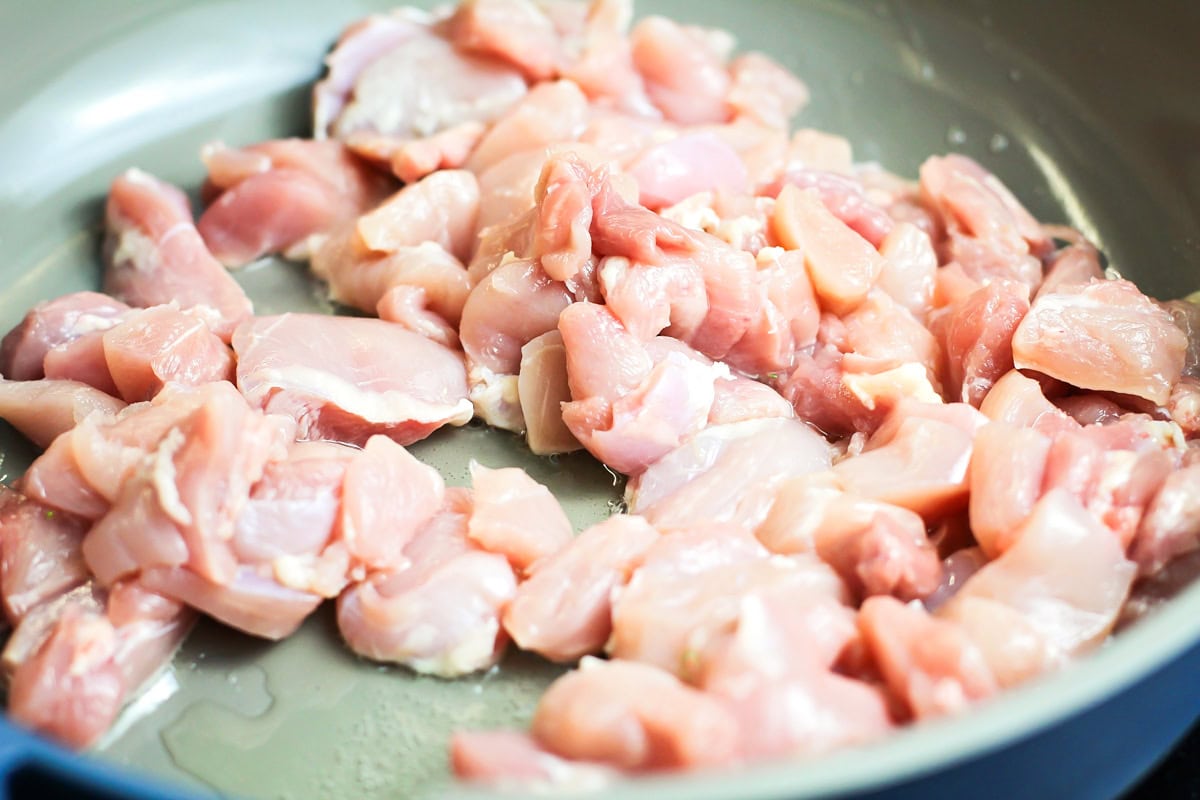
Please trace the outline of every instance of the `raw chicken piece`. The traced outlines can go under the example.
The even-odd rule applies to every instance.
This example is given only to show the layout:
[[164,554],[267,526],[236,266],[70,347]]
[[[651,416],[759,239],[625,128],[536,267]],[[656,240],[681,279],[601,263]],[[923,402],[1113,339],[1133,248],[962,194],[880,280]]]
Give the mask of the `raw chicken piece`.
[[[283,457],[296,429],[288,420],[258,413],[227,383],[214,383],[200,406],[165,436],[149,459],[144,463],[139,477],[145,479],[156,495],[162,511],[176,523],[188,548],[187,566],[205,578],[220,582],[231,576],[233,559],[230,546],[238,516],[248,500],[251,487],[261,478],[267,463]],[[100,524],[106,527],[122,525],[120,512],[114,508]],[[93,528],[88,537],[96,539],[90,552],[100,548],[98,528]],[[137,478],[122,490],[137,485]],[[85,557],[90,545],[85,540]]]
[[1012,348],[1017,368],[1033,369],[1081,388],[1132,394],[1163,406],[1183,371],[1188,344],[1186,335],[1173,323],[1171,314],[1141,293],[1131,282],[1117,280],[1062,287],[1058,292],[1039,295],[1012,338]]
[[486,130],[485,125],[470,120],[429,136],[413,139],[362,131],[350,134],[345,140],[346,147],[357,156],[389,170],[404,183],[413,183],[439,170],[460,168],[465,164]]
[[358,218],[355,227],[362,246],[371,251],[389,252],[427,242],[434,242],[463,262],[468,259],[474,247],[479,200],[478,182],[473,174],[464,170],[441,170],[401,189],[372,210]]
[[924,597],[936,589],[941,573],[937,553],[926,536],[924,523],[920,516],[908,509],[848,494],[836,488],[836,479],[827,474],[790,479],[779,487],[768,515],[756,531],[757,538],[772,552],[784,554],[812,552],[833,568],[857,596],[891,594],[906,600]]
[[559,325],[566,351],[567,374],[572,400],[562,408],[563,422],[592,453],[614,469],[633,476],[704,427],[758,418],[792,416],[790,405],[771,389],[731,373],[724,364],[714,363],[682,342],[668,337],[657,337],[644,343],[623,328],[606,307],[588,303],[575,303],[561,313]]
[[386,14],[373,14],[350,25],[343,31],[331,52],[324,59],[327,70],[325,77],[313,86],[314,139],[323,139],[332,134],[332,128],[345,106],[352,98],[356,82],[365,69],[388,52],[409,40],[427,34],[427,29],[434,19],[422,12],[407,9]]
[[1044,249],[1049,240],[1043,229],[1000,180],[968,157],[957,154],[951,154],[944,157],[930,157],[921,167],[921,189],[926,198],[973,236],[979,238],[991,237],[1025,241],[1028,247],[1036,253]]
[[800,128],[792,134],[789,144],[788,163],[823,171],[846,175],[853,174],[855,168],[851,143],[842,136],[811,128]]
[[1134,539],[1144,513],[1168,476],[1182,463],[1182,431],[1173,423],[1155,420],[1140,415],[1123,414],[1104,422],[1081,427],[1069,419],[1066,424],[1020,428],[1006,423],[992,423],[978,435],[971,466],[971,517],[976,537],[991,558],[1009,547],[1038,497],[1054,488],[1067,490],[1126,546]]
[[957,261],[971,278],[983,282],[996,278],[1020,281],[1035,289],[1042,281],[1042,266],[1039,257],[1047,253],[1051,242],[1036,221],[996,177],[965,156],[953,154],[927,159],[920,169],[921,194],[926,204],[937,210],[949,237],[942,247],[944,261]]
[[221,191],[249,178],[269,171],[272,166],[272,158],[260,148],[229,148],[220,140],[201,145],[200,156],[208,172],[207,178],[201,189],[201,199],[207,202],[215,198]]
[[[505,191],[491,192],[484,198],[494,200],[498,194],[500,198],[496,204],[505,215],[513,207],[525,208],[514,216],[503,221],[483,227],[482,221],[475,254],[467,266],[469,279],[475,286],[502,263],[515,259],[527,259],[532,257],[532,244],[537,218],[537,211],[533,207],[533,189],[540,172],[532,174],[527,186],[523,184],[511,193]],[[487,210],[488,206],[481,206],[481,216]],[[508,162],[504,162],[497,170],[504,168]],[[492,176],[496,171],[492,169],[487,175]]]
[[910,311],[914,317],[923,322],[932,308],[938,260],[928,234],[912,224],[903,222],[896,225],[883,239],[878,248],[885,261],[877,279],[876,286]]
[[84,557],[97,580],[105,586],[154,566],[184,566],[216,585],[231,582],[239,569],[230,543],[240,513],[269,460],[283,457],[293,429],[251,408],[229,383],[216,383],[205,386],[198,405],[185,414],[157,441],[149,444],[115,496],[112,508],[90,529],[83,545]]
[[87,747],[108,730],[124,703],[167,662],[192,626],[193,615],[182,606],[135,585],[115,586],[103,601],[71,601],[58,608],[39,640],[15,665],[9,685],[9,714],[16,722],[77,748]]
[[238,518],[232,544],[235,555],[245,568],[238,573],[245,589],[266,594],[280,604],[282,619],[272,619],[270,613],[263,616],[264,625],[287,627],[289,616],[297,621],[305,617],[305,605],[311,606],[313,596],[336,597],[349,582],[352,571],[349,549],[338,534],[342,508],[342,488],[350,463],[362,453],[356,448],[323,441],[299,441],[289,447],[287,458],[269,463]]
[[503,618],[504,627],[517,645],[555,661],[570,661],[601,650],[612,631],[611,612],[613,591],[626,582],[647,551],[659,538],[658,533],[640,517],[616,515],[585,530],[562,549],[534,566],[529,577],[521,583]]
[[67,609],[74,608],[78,611],[102,613],[108,592],[89,580],[60,594],[46,598],[42,603],[31,608],[9,635],[0,658],[0,668],[6,681],[10,680],[13,672],[23,663],[33,657],[50,635],[55,625]]
[[[763,418],[794,418],[794,412],[790,403],[770,387],[731,372],[729,376],[719,376],[714,383],[714,399],[708,418],[708,425],[721,425]],[[665,337],[660,337],[650,344],[670,341]],[[700,354],[694,354],[698,359]]]
[[401,569],[405,564],[404,548],[442,507],[445,491],[443,479],[437,471],[422,463],[386,436],[374,435],[368,439],[361,453],[355,456],[347,466],[342,487],[342,505],[339,532],[341,540],[350,556],[353,577],[360,580],[369,571]]
[[88,332],[71,341],[58,345],[47,352],[43,361],[44,370],[47,378],[55,380],[71,380],[86,384],[100,391],[113,396],[120,394],[107,363],[103,343],[106,330],[98,330]]
[[[314,88],[314,127],[318,137],[344,137],[361,130],[410,138],[428,136],[465,122],[490,122],[502,114],[526,93],[526,83],[518,70],[498,59],[461,52],[433,29],[439,19],[412,9],[401,9],[388,16],[374,15],[346,30],[328,59],[329,75]],[[439,76],[433,84],[428,76]]]
[[464,265],[437,242],[429,241],[414,245],[405,245],[385,253],[371,251],[363,243],[353,226],[331,236],[318,250],[311,263],[312,273],[328,282],[330,300],[389,319],[385,311],[395,312],[400,295],[396,289],[421,290],[419,308],[426,308],[453,329],[458,327],[470,285]]
[[1170,560],[1200,547],[1200,464],[1193,464],[1173,473],[1166,478],[1147,508],[1129,552],[1130,558],[1138,564],[1140,575],[1152,575],[1162,570]]
[[140,582],[123,582],[109,588],[105,613],[115,627],[118,635],[115,657],[129,692],[127,697],[133,697],[161,668],[169,663],[176,650],[190,631],[196,615],[178,603],[149,589]]
[[616,779],[620,773],[605,765],[564,759],[542,748],[527,733],[498,731],[458,732],[451,737],[450,748],[451,770],[460,779],[498,789],[519,789],[536,792],[551,789],[582,791],[601,789]]
[[[335,596],[347,582],[350,548],[340,541],[334,547],[325,547],[334,530],[344,481],[349,494],[357,499],[358,484],[345,480],[353,459],[367,460],[372,457],[345,447],[324,443],[300,443],[293,445],[286,460],[271,461],[236,520],[230,548],[238,563],[233,573],[217,583],[184,566],[153,566],[140,572],[140,582],[163,595],[174,598],[244,632],[275,641],[291,634],[325,597]],[[344,532],[353,526],[344,523],[337,529]]]
[[969,237],[956,230],[951,230],[946,243],[941,248],[942,258],[960,266],[963,274],[983,284],[995,279],[1020,281],[1034,288],[1039,286],[1042,273],[1042,264],[1040,260],[1024,252],[1015,253],[1005,248],[1005,243],[999,240],[981,240]]
[[[610,182],[603,185],[593,204],[592,242],[595,253],[602,256],[621,256],[635,266],[627,272],[635,277],[650,270],[670,275],[669,282],[692,284],[682,296],[695,307],[682,309],[670,292],[642,314],[659,315],[657,321],[671,324],[666,333],[682,340],[709,358],[722,358],[744,334],[759,311],[760,296],[756,290],[756,268],[754,256],[703,232],[689,230],[653,213],[641,206],[627,203]],[[612,304],[618,281],[610,279],[605,287],[606,302]],[[697,283],[702,283],[707,311],[692,300],[698,291]],[[626,312],[621,319],[627,325],[633,325],[634,316]],[[631,298],[637,294],[635,283]]]
[[138,580],[148,588],[186,604],[225,624],[251,635],[274,641],[282,639],[293,633],[324,599],[321,595],[289,588],[251,568],[240,566],[232,577],[220,583],[212,582],[184,566],[159,566],[144,570]]
[[[746,529],[730,524],[702,524],[670,531],[650,544],[627,583],[611,596],[613,633],[605,648],[611,653],[652,663],[687,680],[699,678],[708,646],[720,644],[737,613],[737,602],[720,602],[722,594],[734,590],[739,580],[745,592],[745,579],[762,572],[750,568],[758,561],[767,561],[770,555]],[[721,581],[706,581],[706,573],[734,578],[733,587],[722,587]],[[709,596],[716,600],[715,608],[703,608]],[[672,614],[659,614],[673,603]],[[747,574],[738,580],[736,573],[745,569]]]
[[[136,572],[144,564],[182,564],[188,560],[187,544],[172,520],[157,506],[151,490],[140,481],[133,489],[117,499],[115,506],[118,511],[111,524],[104,526],[104,520],[108,519],[107,512],[91,530],[99,532],[93,539],[93,555],[88,560],[90,570],[99,571],[104,579],[111,581]],[[131,541],[122,541],[122,527],[137,525],[137,530],[128,534]],[[115,522],[119,516],[122,522]]]
[[522,347],[534,338],[554,329],[560,314],[573,300],[563,284],[550,279],[534,260],[511,259],[492,271],[474,287],[465,304],[460,332],[465,351],[473,369],[483,368],[498,374],[513,375],[518,371]]
[[197,228],[212,254],[226,266],[239,267],[271,253],[284,253],[290,257],[306,258],[314,251],[312,242],[325,236],[344,223],[371,209],[390,192],[392,185],[353,156],[340,142],[285,139],[260,143],[241,150],[237,158],[265,156],[265,168],[241,175],[220,169],[220,161],[230,158],[222,145],[209,145],[204,154],[210,170],[210,182],[219,192],[197,222]]
[[970,705],[994,694],[998,688],[985,657],[962,629],[952,621],[931,617],[919,603],[904,604],[890,597],[871,597],[864,602],[858,617],[859,628],[892,693],[903,700],[912,716],[917,720],[959,713]]
[[271,317],[258,317],[237,328],[233,345],[238,357],[237,386],[253,405],[297,420],[300,439],[327,439],[360,444],[379,432],[404,445],[423,438],[444,424],[463,425],[472,415],[461,358],[453,352],[399,326],[378,320],[307,314],[287,314]]
[[554,682],[539,701],[530,729],[538,744],[563,757],[604,763],[625,770],[673,769],[727,765],[737,757],[738,722],[719,700],[686,686],[666,672],[649,665],[618,660],[606,662],[586,656],[579,668]]
[[149,400],[159,392],[167,382],[194,385],[215,381],[232,381],[234,377],[234,360],[228,346],[212,333],[203,321],[170,305],[163,305],[131,313],[122,322],[103,333],[101,339],[106,366],[119,395],[127,402]]
[[733,81],[724,62],[733,43],[725,34],[693,27],[684,27],[659,15],[643,18],[629,34],[634,65],[645,79],[647,95],[669,120],[687,125],[728,121],[732,110],[727,98]]
[[1002,422],[991,422],[976,434],[971,460],[969,479],[970,488],[969,507],[971,531],[988,558],[996,558],[1013,544],[1022,524],[1032,512],[1035,504],[1042,494],[1051,442],[1049,437],[1034,429],[1018,427]]
[[870,243],[827,210],[815,190],[803,190],[788,184],[779,194],[773,219],[774,233],[786,248],[801,250],[816,294],[823,308],[839,314],[851,311],[864,300],[884,267],[884,259]]
[[557,281],[568,281],[575,277],[592,257],[593,246],[590,232],[596,209],[597,198],[607,185],[608,175],[605,170],[596,170],[572,152],[552,156],[545,161],[534,190],[536,218],[532,233],[531,252],[548,276]]
[[[115,489],[114,482],[106,477],[99,490],[85,472],[85,463],[77,453],[78,445],[90,438],[98,440],[101,445],[110,444],[99,432],[102,427],[87,417],[74,428],[60,435],[34,460],[20,480],[20,490],[30,498],[59,510],[94,521],[106,513],[113,499],[104,494],[104,489]],[[126,447],[120,442],[114,447],[108,446],[106,456],[122,455],[106,465],[107,472],[120,481],[130,474],[145,453],[140,448]],[[83,429],[91,429],[83,434]]]
[[475,549],[466,536],[471,507],[470,494],[465,489],[448,490],[445,505],[403,549],[409,566],[375,573],[362,582],[351,585],[338,599],[338,626],[347,644],[355,652],[372,659],[400,663],[420,673],[451,677],[490,667],[498,661],[508,640],[500,625],[500,614],[516,592],[516,579],[505,557]]
[[[472,263],[472,274],[486,274],[485,262],[496,263],[505,252],[511,251],[519,257],[533,256],[532,243],[538,225],[564,225],[563,218],[584,208],[573,201],[558,207],[553,197],[542,221],[542,210],[532,211],[536,203],[544,205],[547,186],[555,182],[549,178],[564,161],[586,163],[599,169],[616,170],[615,156],[590,144],[573,141],[576,129],[572,126],[566,140],[548,143],[540,147],[526,148],[554,135],[554,126],[574,123],[561,117],[570,110],[545,108],[551,97],[542,97],[543,102],[519,115],[515,114],[511,124],[496,129],[495,136],[508,136],[496,145],[497,161],[486,167],[479,176],[480,192],[479,228],[481,238]],[[613,172],[611,176],[624,197],[635,198],[637,190],[632,178],[619,172]],[[539,119],[538,115],[552,114],[551,119]],[[568,184],[573,176],[565,172]],[[583,194],[590,198],[585,184]],[[587,114],[584,106],[578,114]]]
[[421,287],[402,285],[391,288],[377,306],[379,317],[420,335],[448,349],[458,350],[461,344],[455,329],[443,318],[427,308],[426,291]]
[[750,52],[735,58],[729,66],[732,83],[726,96],[726,101],[736,116],[749,118],[771,128],[788,129],[793,117],[808,103],[809,95],[807,87],[787,69],[762,53]]
[[1059,251],[1047,267],[1044,280],[1038,290],[1038,295],[1054,293],[1069,286],[1085,285],[1094,280],[1104,279],[1104,272],[1101,266],[1099,253],[1095,247],[1085,241],[1078,244],[1071,245]]
[[588,6],[582,33],[578,38],[577,56],[562,69],[562,76],[577,84],[591,100],[593,109],[607,108],[639,118],[658,119],[662,114],[651,102],[647,95],[645,81],[634,65],[632,47],[627,34],[633,17],[633,3],[629,0],[593,0]]
[[[29,497],[54,508],[91,520],[99,519],[108,509],[112,501],[101,494],[84,475],[76,458],[74,437],[67,432],[53,441],[44,453],[35,459],[21,479],[21,491]],[[121,464],[116,471],[129,468],[131,464]],[[86,420],[77,427],[84,427],[89,424]]]
[[[765,126],[744,115],[727,123],[696,126],[691,130],[715,135],[736,152],[745,166],[748,177],[748,185],[751,189],[767,184],[776,179],[787,163],[788,141],[786,129]],[[762,197],[752,201],[765,207],[773,206],[774,197]],[[751,195],[741,195],[747,199]],[[730,238],[731,244],[736,242]]]
[[842,162],[835,166],[835,171],[851,174],[862,184],[868,197],[877,205],[883,208],[897,224],[911,224],[929,236],[935,245],[940,245],[946,234],[946,227],[936,211],[926,204],[920,194],[918,183],[889,172],[875,163],[854,164],[848,170]]
[[709,312],[709,303],[703,279],[697,264],[687,262],[667,265],[637,263],[623,257],[615,256],[602,259],[596,268],[600,287],[606,307],[634,337],[643,341],[664,332],[686,342],[691,341]]
[[861,498],[844,497],[845,493],[839,488],[835,477],[828,470],[787,479],[778,486],[767,513],[755,530],[755,536],[770,552],[785,555],[816,552],[816,534],[826,525],[826,519],[837,503],[861,501]]
[[540,169],[548,148],[578,139],[586,126],[589,110],[587,99],[577,85],[570,81],[556,81],[536,85],[509,111],[491,126],[465,164],[466,168],[481,176],[490,169],[522,153],[537,154],[540,158],[535,169]]
[[746,167],[737,152],[711,133],[702,132],[685,134],[644,150],[627,168],[630,175],[637,181],[640,203],[650,209],[657,210],[676,203],[699,192],[708,191],[744,192],[747,188],[748,178]]
[[707,424],[714,397],[714,380],[722,374],[718,369],[677,352],[666,352],[657,363],[647,349],[619,323],[606,307],[588,303],[575,303],[563,311],[558,322],[566,350],[568,380],[573,401],[563,406],[563,420],[574,435],[595,456],[619,472],[634,475],[649,466]]
[[101,615],[69,607],[62,615],[41,647],[15,669],[9,684],[8,714],[19,724],[46,734],[72,747],[81,748],[90,744],[112,725],[126,694],[119,668],[113,658],[116,634],[111,624]]
[[[940,395],[942,368],[942,350],[937,340],[912,314],[883,291],[873,289],[855,309],[842,317],[838,329],[839,348],[844,351],[843,367],[848,374],[878,374],[907,365],[916,364],[924,368],[926,379],[935,395]],[[868,394],[865,404],[873,402]]]
[[548,278],[535,260],[517,259],[508,261],[486,275],[472,290],[465,303],[459,333],[469,366],[470,396],[477,414],[491,425],[510,430],[521,430],[525,427],[518,395],[517,379],[524,345],[556,327],[560,314],[573,300],[563,285]]
[[711,358],[721,358],[745,332],[757,312],[760,295],[756,292],[754,257],[702,232],[689,230],[625,198],[621,187],[604,167],[596,168],[571,153],[565,153],[548,159],[539,182],[537,219],[532,248],[551,278],[570,281],[585,273],[593,255],[604,262],[597,268],[605,301],[628,328],[644,338],[664,330]]
[[938,399],[928,381],[925,368],[920,365],[908,365],[898,369],[902,371],[915,369],[915,373],[885,372],[877,376],[866,373],[855,375],[845,369],[845,355],[832,346],[819,341],[810,353],[799,352],[796,356],[795,365],[789,374],[772,373],[768,378],[780,385],[780,393],[794,405],[796,416],[830,436],[850,435],[856,432],[872,433],[902,396],[924,397],[928,393],[930,403]]
[[978,407],[997,380],[1013,368],[1013,336],[1029,309],[1028,285],[1001,279],[992,282],[959,301],[938,312],[931,327],[937,335],[946,358],[947,397]]
[[805,424],[794,419],[772,418],[708,427],[659,460],[628,483],[625,500],[632,513],[642,514],[653,524],[661,529],[680,528],[711,522],[735,522],[754,528],[765,518],[777,487],[787,478],[827,470],[830,465],[831,451],[825,440]]
[[468,524],[467,538],[482,549],[505,556],[518,574],[528,574],[541,560],[549,558],[572,541],[573,533],[572,526],[555,497],[546,487],[535,481],[519,468],[490,469],[472,461],[470,467],[474,504],[474,509]]
[[104,251],[106,267],[104,285],[106,292],[133,306],[147,307],[177,302],[182,309],[193,308],[215,334],[227,341],[238,324],[252,314],[252,304],[238,284],[212,255],[194,225],[186,196],[178,189],[136,169],[130,169],[113,181],[106,206],[106,233]]
[[560,37],[553,20],[539,5],[531,0],[463,0],[448,21],[451,40],[460,51],[492,56],[516,66],[531,83],[554,78],[566,56],[562,51]]
[[870,448],[889,442],[896,437],[905,422],[911,419],[928,419],[954,426],[967,433],[973,435],[988,422],[982,412],[964,403],[933,403],[910,400],[903,403],[903,409],[898,410],[889,415],[868,442]]
[[[789,167],[782,176],[763,189],[768,196],[777,197],[787,185],[814,193],[827,211],[876,248],[880,248],[895,224],[886,211],[867,198],[862,182],[840,174],[810,169]],[[780,236],[795,234],[780,232]]]
[[566,351],[561,332],[553,330],[532,339],[523,346],[517,385],[519,402],[526,430],[526,441],[533,454],[546,455],[575,451],[582,447],[563,421],[562,404],[571,400],[567,371]]
[[140,466],[148,451],[154,450],[170,429],[178,425],[213,393],[225,394],[230,384],[214,383],[196,387],[169,385],[149,403],[137,403],[122,410],[113,417],[90,414],[52,442],[49,448],[31,464],[22,479],[22,491],[33,499],[88,519],[96,519],[103,515],[121,491],[123,486]]
[[344,543],[334,538],[342,511],[343,486],[349,465],[364,452],[345,445],[316,441],[292,443],[285,459],[269,462],[238,518],[231,544],[240,564],[268,565],[275,580],[287,588],[314,593],[326,597],[335,597],[349,580],[350,556]]
[[984,416],[966,404],[939,405],[902,401],[868,442],[861,455],[840,461],[833,469],[841,485],[851,492],[913,510],[928,520],[941,518],[961,508],[967,499],[967,475],[975,432],[987,422]]
[[949,602],[938,608],[937,617],[957,623],[983,655],[996,682],[1002,688],[1012,687],[1051,669],[1061,662],[1061,657],[1032,623],[1028,615],[1001,602],[981,597],[965,596],[956,602]]
[[[622,168],[636,158],[643,150],[656,144],[676,137],[682,129],[675,124],[661,120],[661,113],[651,107],[649,113],[611,111],[607,112],[593,104],[589,118],[589,123],[580,137],[580,141],[595,148],[615,162],[616,166]],[[639,75],[634,82],[639,86],[643,85]]]
[[715,526],[671,532],[650,548],[628,584],[614,594],[612,619],[613,633],[607,648],[611,656],[653,664],[690,682],[700,679],[707,661],[736,630],[740,613],[750,600],[817,615],[823,619],[810,646],[824,666],[831,664],[853,633],[853,611],[843,604],[849,595],[834,571],[813,556],[772,557],[743,529]]
[[991,420],[1021,427],[1029,427],[1047,433],[1078,429],[1078,424],[1046,398],[1039,382],[1014,369],[1001,377],[987,394],[980,406],[980,411]]
[[0,416],[39,447],[46,449],[57,436],[73,428],[91,413],[110,418],[126,406],[124,402],[85,384],[74,381],[49,379],[18,381],[0,379]]
[[768,603],[754,595],[742,601],[735,634],[706,663],[701,685],[706,692],[724,700],[739,722],[741,756],[749,760],[813,755],[874,739],[892,728],[885,699],[874,686],[831,672],[828,661],[837,655],[828,645],[855,634],[852,615],[829,598],[813,597],[796,607],[780,602]]
[[80,549],[87,522],[71,515],[55,511],[0,484],[0,592],[5,618],[15,627],[32,609],[85,583],[90,578]]
[[40,303],[28,312],[19,324],[6,334],[0,344],[0,374],[11,380],[21,381],[34,380],[44,376],[44,359],[54,348],[68,344],[85,335],[104,330],[118,323],[129,310],[129,306],[106,295],[93,292],[76,292]]
[[983,286],[987,281],[977,280],[967,275],[961,264],[951,261],[938,268],[935,275],[935,282],[933,304],[935,308],[941,308],[963,300],[968,296]]
[[[1094,478],[1087,492],[1079,492],[1088,511],[1114,533],[1123,547],[1127,547],[1134,539],[1144,512],[1163,483],[1179,466],[1181,450],[1168,442],[1157,445],[1106,446],[1102,438],[1092,452],[1101,451],[1094,463]],[[1057,486],[1052,479],[1055,473],[1055,448],[1052,444],[1048,470],[1047,489]],[[1084,434],[1105,432],[1109,425],[1085,430]],[[1179,435],[1177,429],[1167,434],[1173,438]],[[1086,466],[1091,460],[1085,455],[1082,461]],[[1062,436],[1056,441],[1056,445],[1068,437]],[[1068,483],[1065,488],[1074,488]]]
[[1115,537],[1064,490],[1051,490],[1041,498],[1006,552],[976,572],[938,614],[957,619],[957,607],[972,599],[994,601],[1018,613],[1041,639],[1056,662],[1098,645],[1110,631],[1128,594],[1137,566],[1125,559],[1122,547]]
[[[522,150],[506,157],[478,174],[480,205],[477,223],[479,237],[469,270],[476,281],[498,263],[502,256],[510,252],[521,257],[529,255],[529,246],[532,235],[534,192],[547,157],[547,150]],[[560,147],[571,147],[574,142]]]

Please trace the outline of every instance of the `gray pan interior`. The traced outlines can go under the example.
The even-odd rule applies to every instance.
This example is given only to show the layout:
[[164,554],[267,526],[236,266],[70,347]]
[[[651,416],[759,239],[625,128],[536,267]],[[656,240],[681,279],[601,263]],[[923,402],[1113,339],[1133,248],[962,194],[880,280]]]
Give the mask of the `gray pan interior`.
[[[1200,287],[1200,3],[1133,3],[729,1],[644,0],[637,9],[729,28],[746,48],[763,49],[798,70],[814,96],[800,123],[849,135],[859,156],[912,176],[925,155],[953,149],[974,155],[1002,177],[1040,219],[1073,223],[1104,248],[1113,265],[1158,297],[1180,296]],[[134,164],[195,190],[203,175],[197,148],[213,138],[237,144],[306,131],[307,84],[316,76],[320,57],[343,24],[369,10],[371,3],[145,0],[135,3],[15,2],[0,3],[0,49],[9,68],[0,73],[0,324],[7,329],[36,301],[98,284],[98,228],[106,184],[120,169]],[[429,795],[446,784],[445,740],[453,728],[523,724],[555,668],[531,657],[511,654],[495,672],[449,683],[359,661],[340,647],[330,613],[319,613],[292,639],[273,646],[203,623],[167,671],[97,750],[97,756],[205,790],[268,797],[349,796],[368,798]],[[625,797],[801,797],[877,786],[997,747],[1119,691],[1200,639],[1200,587],[1193,587],[1066,674],[1045,678],[957,720],[926,725],[876,745],[809,763],[766,766],[737,775],[647,780],[622,792]],[[519,464],[556,490],[577,528],[608,514],[619,493],[612,476],[586,456],[537,460],[507,434],[471,428],[438,433],[413,451],[460,484],[470,457],[489,465]],[[318,288],[294,265],[271,263],[238,274],[262,312],[326,308]],[[27,443],[0,422],[0,479],[16,478],[35,454]]]

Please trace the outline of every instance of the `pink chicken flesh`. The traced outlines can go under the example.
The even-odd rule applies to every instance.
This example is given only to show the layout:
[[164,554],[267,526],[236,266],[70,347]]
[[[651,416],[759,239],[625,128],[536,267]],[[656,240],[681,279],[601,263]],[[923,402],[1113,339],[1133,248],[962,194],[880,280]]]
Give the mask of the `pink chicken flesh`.
[[300,437],[362,444],[373,434],[382,432],[404,445],[423,438],[445,424],[462,425],[472,417],[462,360],[456,353],[402,327],[379,320],[286,313],[276,317],[258,317],[239,327],[234,336],[238,387],[251,403],[269,412],[289,416],[298,423]]
[[142,171],[133,169],[118,177],[112,184],[106,208],[106,235],[104,249],[106,268],[104,286],[106,292],[133,306],[146,307],[175,302],[185,309],[192,308],[226,342],[237,325],[252,314],[252,304],[241,288],[211,253],[193,223],[189,203],[182,191]]
[[256,144],[242,150],[230,150],[221,145],[210,145],[203,151],[209,170],[209,185],[218,192],[197,223],[197,228],[214,257],[229,267],[239,267],[274,252],[297,256],[311,255],[314,240],[329,234],[340,223],[348,221],[373,208],[387,193],[391,185],[354,158],[339,142],[284,139]]
[[500,622],[501,611],[516,591],[516,578],[505,557],[478,549],[468,539],[468,521],[473,512],[469,493],[460,489],[448,491],[445,504],[403,549],[408,566],[376,572],[363,581],[352,585],[338,600],[338,626],[350,649],[373,660],[401,663],[416,671],[450,677],[491,667],[500,658],[508,641]]

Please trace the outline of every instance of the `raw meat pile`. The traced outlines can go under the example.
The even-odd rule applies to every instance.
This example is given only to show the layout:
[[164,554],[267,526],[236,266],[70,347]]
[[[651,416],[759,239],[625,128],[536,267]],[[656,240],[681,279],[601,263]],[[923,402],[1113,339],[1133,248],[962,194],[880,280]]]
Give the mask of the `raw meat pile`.
[[[577,667],[555,682],[537,706],[530,732],[463,732],[451,743],[454,769],[469,780],[588,784],[624,774],[809,755],[876,738],[907,722],[954,713],[1094,648],[1112,629],[1134,585],[1200,543],[1200,305],[1156,302],[1103,268],[1100,254],[1076,232],[1040,225],[992,174],[962,155],[929,158],[915,183],[854,160],[844,138],[789,126],[808,95],[799,79],[761,53],[734,54],[730,35],[651,16],[632,25],[628,1],[469,0],[435,15],[408,9],[364,19],[343,33],[314,92],[315,137],[202,150],[208,173],[198,222],[182,191],[136,169],[116,177],[107,202],[104,292],[71,294],[35,306],[0,347],[0,415],[46,451],[0,500],[0,594],[12,632],[2,658],[12,718],[78,748],[95,742],[142,683],[168,660],[198,612],[268,640],[287,636],[326,599],[334,599],[344,641],[361,656],[447,677],[492,667],[510,644]],[[403,446],[474,417],[522,435],[538,455],[585,449],[627,478],[627,510],[576,535],[553,495],[518,469],[473,468],[471,488],[449,488]],[[295,314],[259,317],[230,271],[273,253],[308,262],[336,302],[378,318]]]

